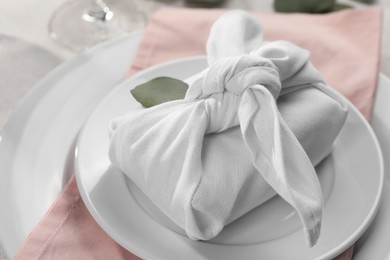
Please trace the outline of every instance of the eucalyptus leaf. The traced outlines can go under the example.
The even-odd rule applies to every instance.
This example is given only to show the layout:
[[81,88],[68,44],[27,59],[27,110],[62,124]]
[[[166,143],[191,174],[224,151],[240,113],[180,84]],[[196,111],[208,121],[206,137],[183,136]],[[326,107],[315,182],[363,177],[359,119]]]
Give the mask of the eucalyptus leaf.
[[315,1],[312,1],[316,3],[314,11],[316,13],[324,13],[332,11],[333,8],[336,3],[335,0],[319,0]]
[[136,87],[130,91],[134,98],[145,107],[151,107],[166,102],[181,99],[183,99],[189,86],[184,82],[175,78],[165,77],[158,77],[151,80]]
[[332,11],[339,11],[351,8],[353,8],[353,6],[347,4],[337,3],[333,6]]
[[367,4],[370,4],[375,2],[375,0],[354,0],[354,1]]
[[335,2],[335,0],[274,0],[274,7],[275,11],[282,12],[291,12],[314,13],[323,13],[332,11],[332,7],[334,6]]

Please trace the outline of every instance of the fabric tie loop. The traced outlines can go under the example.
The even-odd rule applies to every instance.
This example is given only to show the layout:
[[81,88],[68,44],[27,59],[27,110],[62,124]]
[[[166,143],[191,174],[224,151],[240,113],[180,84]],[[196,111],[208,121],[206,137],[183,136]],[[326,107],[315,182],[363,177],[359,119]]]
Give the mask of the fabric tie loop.
[[[207,112],[209,117],[209,125],[207,129],[207,133],[217,133],[238,125],[237,114],[238,109],[242,95],[246,89],[256,85],[261,85],[267,88],[276,100],[281,92],[281,84],[277,67],[267,58],[251,55],[243,55],[232,57],[224,58],[214,63],[208,68],[188,80],[190,86],[185,99],[191,100],[196,99],[205,99]],[[216,78],[221,79],[216,81]]]

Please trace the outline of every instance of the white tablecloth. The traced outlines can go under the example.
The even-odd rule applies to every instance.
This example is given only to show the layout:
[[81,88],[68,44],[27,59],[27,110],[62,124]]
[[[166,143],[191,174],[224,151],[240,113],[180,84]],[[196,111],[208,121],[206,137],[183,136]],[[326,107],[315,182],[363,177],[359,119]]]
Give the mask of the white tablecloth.
[[[65,0],[13,0],[11,1],[2,1],[0,6],[0,128],[2,127],[20,100],[35,83],[59,64],[68,60],[72,57],[78,54],[61,47],[48,36],[48,22],[51,15]],[[382,73],[390,77],[390,0],[378,0],[374,5],[383,7],[385,12],[382,42],[381,69]],[[226,0],[221,7],[236,8],[241,8],[253,11],[272,11],[272,0]],[[121,0],[124,1],[133,1],[137,2],[142,10],[150,17],[155,10],[161,6],[169,4],[174,5],[181,6],[185,5],[184,0],[166,0],[162,1],[152,0]],[[352,3],[358,7],[364,6],[348,0],[340,2]],[[5,258],[0,246],[0,260],[4,260]],[[7,209],[0,209],[0,222],[1,220],[1,212]]]

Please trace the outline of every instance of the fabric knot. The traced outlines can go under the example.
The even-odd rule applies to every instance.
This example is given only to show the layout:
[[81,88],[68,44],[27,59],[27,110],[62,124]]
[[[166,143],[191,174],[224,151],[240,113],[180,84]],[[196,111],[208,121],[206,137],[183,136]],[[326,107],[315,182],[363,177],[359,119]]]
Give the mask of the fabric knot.
[[205,99],[206,105],[206,109],[209,119],[209,126],[206,133],[220,132],[239,124],[237,114],[242,95],[246,89],[259,85],[264,86],[276,100],[281,92],[281,82],[279,76],[278,69],[270,59],[253,55],[247,54],[238,56],[224,58],[217,61],[209,67],[192,78],[192,82],[186,96],[186,99],[194,100],[195,99]]
[[211,95],[225,92],[229,92],[236,95],[241,95],[245,89],[254,85],[263,85],[269,90],[276,99],[281,91],[281,84],[277,67],[273,63],[270,59],[264,57],[247,54],[245,55],[223,58],[210,65],[208,68],[188,80],[190,83],[190,88],[186,96],[186,99],[204,99],[210,97]]

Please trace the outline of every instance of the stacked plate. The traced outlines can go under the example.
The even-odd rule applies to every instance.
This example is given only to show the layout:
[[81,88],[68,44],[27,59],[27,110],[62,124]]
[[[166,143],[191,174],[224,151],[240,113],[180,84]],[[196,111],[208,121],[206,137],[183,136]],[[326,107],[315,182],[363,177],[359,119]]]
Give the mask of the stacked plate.
[[360,238],[374,220],[374,224],[358,243],[355,259],[382,259],[390,253],[390,249],[384,242],[390,232],[390,224],[384,221],[390,214],[390,200],[384,197],[378,216],[373,220],[379,208],[383,186],[385,195],[390,191],[388,185],[382,186],[387,174],[384,170],[380,142],[385,156],[390,154],[390,140],[386,135],[390,127],[390,118],[386,111],[390,106],[386,100],[390,95],[390,80],[383,76],[380,77],[372,124],[374,131],[353,105],[349,104],[350,112],[345,126],[335,144],[333,153],[317,168],[326,199],[324,210],[322,234],[318,244],[312,248],[306,248],[300,224],[293,210],[281,200],[276,197],[230,225],[216,238],[207,242],[199,242],[188,239],[179,228],[166,217],[120,172],[111,167],[107,156],[108,142],[107,124],[112,118],[140,107],[129,94],[129,90],[140,83],[158,76],[168,76],[183,79],[199,71],[207,65],[204,57],[197,57],[175,61],[149,69],[128,80],[124,79],[142,34],[134,34],[122,39],[107,43],[85,53],[54,71],[36,86],[32,92],[27,96],[2,130],[0,142],[0,208],[9,210],[1,213],[0,232],[0,242],[10,257],[43,215],[71,176],[75,174],[80,192],[88,209],[97,222],[111,237],[128,250],[143,258],[152,259],[234,259],[243,258],[274,259],[321,259],[334,257]]

